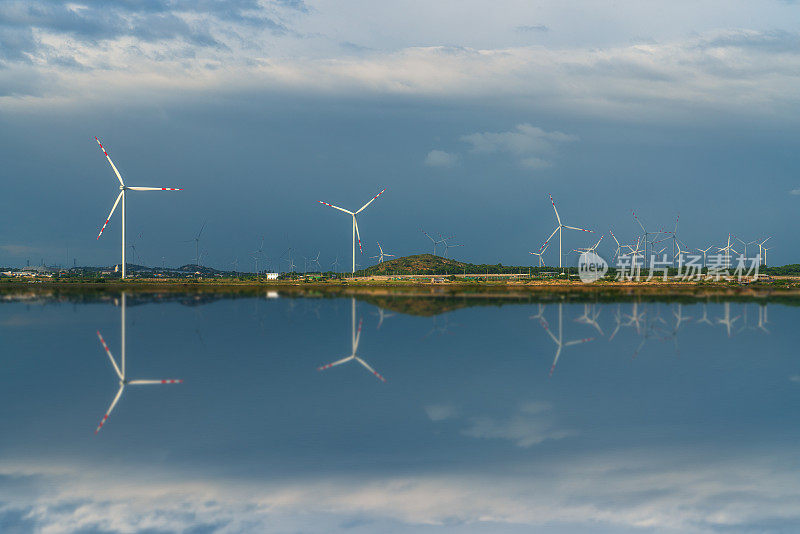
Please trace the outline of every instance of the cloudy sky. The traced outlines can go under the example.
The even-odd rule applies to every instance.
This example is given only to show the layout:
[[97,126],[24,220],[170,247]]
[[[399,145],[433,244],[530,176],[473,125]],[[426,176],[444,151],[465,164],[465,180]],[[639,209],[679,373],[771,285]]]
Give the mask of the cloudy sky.
[[[359,220],[367,265],[379,240],[389,253],[410,254],[429,250],[422,232],[456,234],[461,258],[478,262],[526,263],[556,224],[546,195],[553,194],[566,223],[635,240],[634,207],[650,228],[671,227],[680,213],[679,236],[692,248],[722,243],[730,232],[747,241],[773,236],[770,264],[798,262],[792,252],[800,243],[792,228],[800,201],[796,139],[800,130],[800,6],[790,1],[439,2],[281,1],[190,2],[161,0],[59,3],[11,0],[0,4],[0,185],[0,265],[34,263],[112,264],[120,258],[118,213],[99,242],[94,239],[116,196],[116,180],[93,139],[98,135],[129,185],[184,187],[185,192],[130,194],[129,234],[143,263],[179,265],[194,258],[193,236],[207,219],[202,245],[208,265],[230,269],[233,259],[252,268],[251,255],[264,236],[264,252],[276,259],[290,245],[298,258],[320,254],[322,263],[349,256],[350,227],[346,216],[317,204],[317,199],[356,209],[384,187],[389,189]],[[585,234],[567,237],[568,247],[585,245]]]

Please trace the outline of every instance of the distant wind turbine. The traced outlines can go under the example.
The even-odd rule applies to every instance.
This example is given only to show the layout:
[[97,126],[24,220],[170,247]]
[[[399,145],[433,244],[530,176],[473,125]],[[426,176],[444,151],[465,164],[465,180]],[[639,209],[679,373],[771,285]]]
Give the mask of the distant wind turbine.
[[125,225],[126,217],[125,211],[126,205],[126,191],[176,191],[183,190],[178,188],[156,187],[126,186],[119,172],[101,143],[97,137],[94,137],[111,166],[120,184],[120,192],[110,212],[97,237],[98,241],[109,222],[118,204],[122,201],[121,212],[121,226],[122,240],[121,249],[122,253],[121,262],[121,279],[126,278],[126,229]]
[[395,257],[395,255],[389,254],[384,252],[379,242],[377,242],[377,245],[379,249],[379,255],[370,257],[373,259],[379,259],[379,263],[383,263],[385,257]]
[[352,216],[352,272],[354,275],[356,268],[355,251],[356,239],[357,237],[358,239],[359,250],[363,253],[361,246],[360,235],[358,228],[356,216],[365,209],[376,199],[384,193],[387,190],[385,188],[381,191],[355,212],[350,211],[340,207],[321,201],[318,202],[329,207],[339,210]]

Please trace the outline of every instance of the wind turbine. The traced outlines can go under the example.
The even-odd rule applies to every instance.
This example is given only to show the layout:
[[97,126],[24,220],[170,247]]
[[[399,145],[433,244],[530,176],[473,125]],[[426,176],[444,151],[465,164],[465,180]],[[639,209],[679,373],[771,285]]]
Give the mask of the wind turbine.
[[615,242],[617,246],[617,247],[614,254],[614,258],[620,257],[619,256],[622,249],[623,248],[628,248],[632,253],[633,247],[630,245],[621,245],[616,237],[613,233],[613,231],[609,230],[610,235],[611,235]]
[[119,379],[119,389],[104,416],[96,429],[95,434],[97,434],[104,425],[121,397],[126,385],[141,385],[164,384],[171,384],[182,383],[182,379],[163,379],[129,380],[126,375],[126,322],[125,318],[126,312],[126,293],[123,292],[121,298],[121,358],[119,366],[98,329],[97,335],[102,346],[109,358],[116,374]]
[[705,249],[701,249],[697,248],[696,250],[702,253],[703,255],[703,266],[705,269],[706,265],[706,259],[707,253],[712,247],[713,249],[713,244]]
[[355,360],[379,379],[383,382],[386,382],[385,378],[375,371],[373,368],[357,355],[358,346],[362,329],[362,321],[359,321],[358,330],[356,330],[355,322],[356,316],[356,302],[354,297],[351,299],[352,321],[351,320],[352,327],[352,351],[350,356],[341,359],[322,366],[318,368],[318,371],[322,371],[338,365],[346,363],[352,360]]
[[263,255],[264,237],[262,236],[259,247],[254,251],[251,256],[254,260],[255,266],[255,274],[258,276],[260,273],[258,266],[259,266],[259,261]]
[[465,245],[461,244],[452,244],[452,245],[449,243],[449,239],[451,239],[455,237],[455,235],[452,235],[448,237],[442,237],[441,242],[442,243],[444,244],[445,248],[445,258],[449,257],[448,256],[448,252],[449,248],[459,247],[463,247]]
[[118,204],[122,201],[121,212],[121,226],[122,240],[121,249],[122,253],[121,260],[121,279],[126,278],[126,233],[125,226],[126,216],[125,212],[126,202],[126,191],[176,191],[183,190],[177,188],[155,187],[126,186],[119,172],[101,143],[97,137],[94,137],[111,166],[120,184],[120,191],[110,212],[97,237],[99,239],[110,220]]
[[539,262],[537,263],[539,263],[538,267],[543,267],[544,265],[543,257],[542,256],[545,252],[549,244],[545,243],[544,247],[539,250],[541,251],[537,252],[528,252],[532,255],[538,256]]
[[331,262],[331,266],[334,268],[334,272],[338,273],[339,261],[339,259],[338,254],[333,262]]
[[322,251],[318,251],[317,255],[315,257],[311,258],[311,263],[314,264],[314,262],[317,266],[318,270],[321,274],[321,265],[319,261],[319,257]]
[[756,243],[759,248],[759,254],[763,260],[763,264],[767,266],[766,259],[766,254],[764,245],[770,238],[771,240],[771,236],[763,240],[763,241]]
[[431,240],[433,247],[433,254],[435,257],[436,253],[436,246],[442,242],[443,241],[437,241],[426,232],[425,232],[423,228],[422,232],[427,238]]
[[562,224],[561,220],[554,201],[552,195],[549,195],[557,220],[558,224],[556,228],[548,238],[542,248],[542,250],[552,237],[558,232],[559,236],[559,268],[562,268],[562,232],[563,228],[592,233],[594,233],[590,230],[583,229],[577,227],[569,226]]
[[204,221],[198,234],[193,238],[186,241],[189,242],[195,241],[196,252],[195,259],[195,265],[200,266],[200,258],[201,254],[199,248],[199,244],[201,236],[208,221]]
[[134,262],[139,261],[140,261],[140,259],[137,252],[136,245],[137,241],[142,237],[142,233],[140,232],[136,237],[129,247],[131,249],[133,256]]
[[[668,233],[662,230],[654,233],[648,232],[639,218],[636,214],[634,210],[632,210],[633,217],[642,229],[644,236],[644,255],[645,263],[647,262],[648,242],[652,246],[653,245],[652,241],[648,241],[648,235],[655,236],[651,239],[655,240],[659,235],[663,233]],[[677,219],[676,221],[676,228],[677,226]]]
[[359,250],[363,253],[363,251],[361,247],[360,236],[357,223],[356,216],[369,206],[372,202],[384,193],[386,189],[385,188],[381,191],[359,209],[355,212],[350,211],[342,208],[322,201],[317,201],[320,203],[348,214],[352,216],[352,274],[354,274],[356,269],[355,252],[356,238],[358,237]]
[[731,234],[729,234],[727,241],[727,245],[721,248],[717,247],[720,252],[725,252],[726,266],[730,266],[730,251],[737,252],[732,246],[731,241]]
[[596,250],[600,243],[603,239],[604,237],[604,233],[600,238],[593,246],[587,247],[578,247],[577,249],[573,249],[573,252],[585,252],[583,253],[591,252],[596,253]]
[[395,257],[395,255],[388,254],[383,251],[381,246],[379,242],[377,242],[377,243],[379,250],[379,255],[370,257],[373,259],[379,259],[379,263],[383,263],[384,261],[384,257]]

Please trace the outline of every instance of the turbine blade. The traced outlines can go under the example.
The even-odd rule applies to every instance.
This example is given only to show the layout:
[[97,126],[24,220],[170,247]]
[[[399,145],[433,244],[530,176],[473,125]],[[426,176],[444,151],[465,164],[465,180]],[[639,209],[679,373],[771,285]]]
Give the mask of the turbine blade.
[[113,356],[102,336],[98,329],[97,335],[114,368],[114,369],[120,380],[124,380],[124,377]]
[[322,371],[341,364],[346,363],[346,362],[355,358],[356,357],[352,355],[347,357],[333,362],[322,366],[318,368],[318,371]]
[[374,375],[383,382],[386,382],[386,379],[377,372],[363,360],[358,357],[354,358]]
[[359,230],[357,222],[354,215],[354,224],[355,226],[359,249],[360,253],[363,254],[363,251],[361,243]]
[[562,227],[566,228],[581,231],[587,232],[590,233],[595,233],[591,230],[589,230],[576,227],[568,226],[567,227],[566,225]]
[[560,346],[558,339],[555,336],[551,331],[547,322],[544,318],[540,318],[540,323],[541,325],[555,343]]
[[353,353],[355,354],[357,351],[358,346],[360,341],[360,337],[362,329],[363,319],[360,319],[355,339],[353,345]]
[[98,235],[97,238],[99,241],[99,238],[102,234],[115,210],[121,198],[125,191],[120,191],[119,195],[118,195],[114,204],[109,214]]
[[593,336],[592,338],[586,338],[578,340],[569,341],[564,344],[565,346],[569,346],[586,343],[594,340]]
[[156,187],[143,187],[138,186],[134,187],[126,187],[130,190],[141,191],[179,191],[184,189],[178,188]]
[[107,153],[105,149],[102,144],[96,136],[95,138],[98,144],[106,157],[118,179],[120,183],[124,188],[124,184],[125,185],[121,176],[113,162]]
[[367,207],[376,199],[383,194],[386,190],[386,188],[385,188],[375,196],[358,210],[356,213],[357,214],[364,210]]
[[104,416],[96,429],[95,434],[97,434],[106,422],[111,413],[118,402],[124,389],[124,384],[121,384],[119,389],[117,393]]
[[354,213],[350,211],[331,204],[321,201],[317,201],[320,203],[327,206],[352,215],[354,215]]
[[547,239],[543,244],[541,248],[540,247],[540,252],[543,252],[546,247],[548,246],[549,242],[559,229],[561,227],[557,227]]
[[184,382],[182,379],[154,379],[156,380],[148,379],[142,380],[132,380],[127,383],[133,385],[156,384],[176,384]]
[[549,195],[550,199],[556,215],[559,226],[561,226],[561,222],[560,217],[557,211],[552,195]]

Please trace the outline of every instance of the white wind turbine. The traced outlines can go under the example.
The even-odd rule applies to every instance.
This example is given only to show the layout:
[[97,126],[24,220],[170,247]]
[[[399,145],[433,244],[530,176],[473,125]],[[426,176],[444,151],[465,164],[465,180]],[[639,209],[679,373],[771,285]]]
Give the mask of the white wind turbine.
[[125,226],[126,216],[125,211],[126,203],[125,199],[127,190],[136,191],[176,191],[183,190],[178,188],[156,187],[126,186],[119,172],[101,143],[97,137],[94,137],[111,166],[120,184],[120,192],[110,212],[97,237],[99,239],[110,220],[118,204],[122,201],[121,212],[121,221],[122,243],[121,248],[122,252],[121,265],[121,278],[124,279],[126,275],[126,233]]
[[706,267],[706,257],[708,252],[712,247],[713,249],[713,244],[705,249],[701,249],[697,248],[696,250],[702,253],[703,255],[703,267]]
[[771,240],[771,236],[763,240],[764,241],[758,242],[756,243],[759,248],[759,253],[761,260],[762,258],[763,265],[767,265],[766,260],[766,247],[764,247],[764,245],[770,238]]
[[579,247],[575,249],[573,249],[573,252],[579,252],[586,253],[590,252],[595,253],[597,248],[603,239],[604,237],[604,233],[597,242],[593,245],[589,247]]
[[730,252],[732,251],[738,253],[733,247],[731,241],[731,234],[729,234],[727,241],[727,245],[721,248],[717,247],[720,252],[724,252],[726,262],[726,266],[730,266]]
[[104,425],[121,397],[126,385],[142,385],[165,384],[173,384],[182,383],[182,379],[169,379],[129,380],[126,376],[126,321],[125,317],[126,311],[126,293],[123,292],[121,298],[121,356],[120,365],[118,365],[98,329],[97,335],[102,345],[110,360],[115,372],[119,379],[119,389],[104,416],[96,429],[95,434],[97,434]]
[[557,220],[558,224],[556,228],[548,238],[542,248],[542,250],[552,237],[558,232],[559,236],[559,268],[563,267],[562,266],[562,232],[563,228],[592,233],[594,233],[590,230],[583,229],[577,227],[569,226],[562,224],[560,217],[553,199],[551,194],[549,195]]
[[383,263],[384,261],[384,257],[395,257],[395,255],[392,255],[384,252],[379,242],[377,242],[377,243],[379,250],[379,255],[370,257],[373,259],[379,259],[379,263]]
[[539,250],[541,251],[537,252],[528,252],[532,255],[538,256],[538,267],[542,267],[544,266],[543,255],[546,251],[546,250],[549,244],[545,243],[544,247]]
[[[422,232],[427,238],[431,240],[433,247],[433,254],[435,257],[436,253],[436,249],[437,245],[442,244],[444,240],[442,239],[438,241],[436,240],[426,232],[425,232],[423,228]],[[441,233],[440,236],[441,238]]]
[[363,251],[361,247],[360,236],[357,223],[356,216],[365,209],[376,199],[384,193],[386,189],[385,188],[376,195],[358,210],[355,212],[350,211],[334,205],[321,201],[317,201],[322,204],[333,208],[348,214],[352,216],[352,273],[354,274],[356,269],[355,252],[356,238],[358,238],[359,249],[363,254]]
[[620,255],[622,248],[628,248],[632,253],[633,249],[634,248],[630,245],[621,245],[616,237],[613,233],[613,231],[609,230],[610,235],[611,235],[615,242],[617,246],[617,247],[614,254],[614,258],[616,258]]
[[356,303],[355,298],[351,298],[352,322],[352,334],[351,338],[352,342],[352,351],[350,356],[341,359],[322,366],[318,368],[318,371],[322,371],[338,365],[346,363],[354,359],[384,383],[387,380],[373,369],[373,368],[357,355],[358,346],[362,329],[362,321],[359,321],[358,330],[356,330],[355,322],[356,316]]

